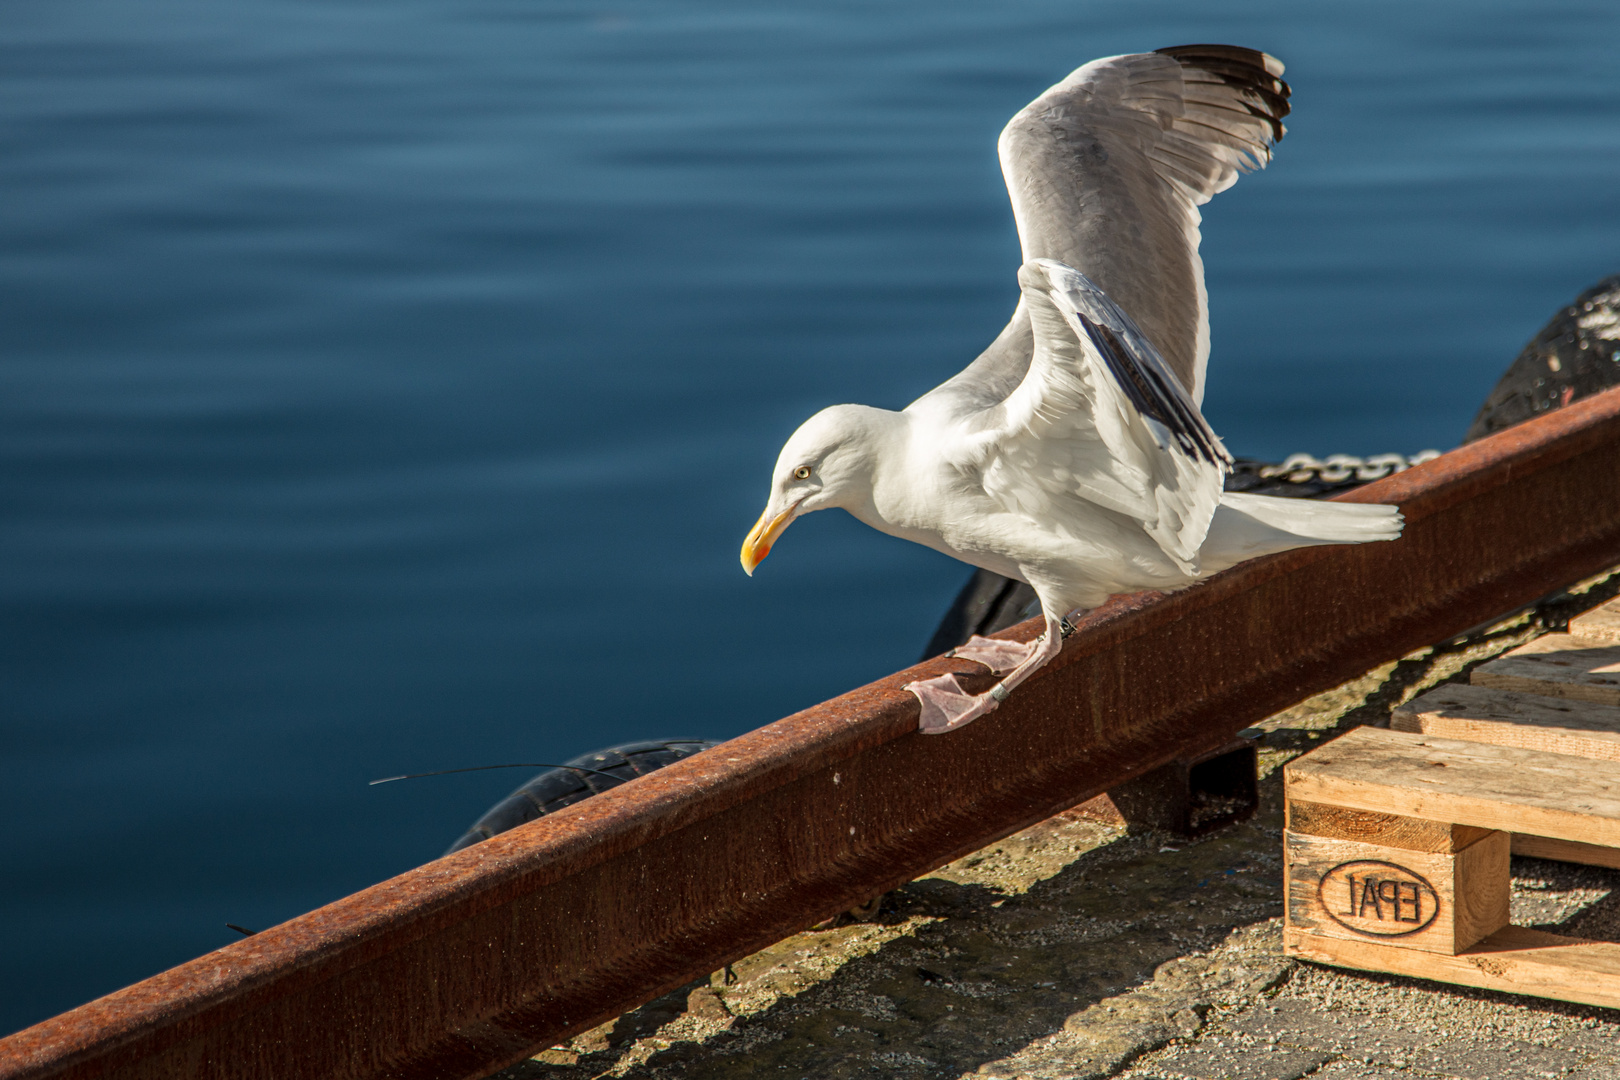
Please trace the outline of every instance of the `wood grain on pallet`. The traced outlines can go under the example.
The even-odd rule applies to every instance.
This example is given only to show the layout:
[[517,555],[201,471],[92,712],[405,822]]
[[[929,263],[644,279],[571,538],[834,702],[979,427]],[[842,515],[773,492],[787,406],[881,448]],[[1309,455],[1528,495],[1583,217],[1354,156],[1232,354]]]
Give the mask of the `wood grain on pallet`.
[[1335,839],[1382,845],[1412,851],[1439,853],[1453,853],[1490,834],[1493,830],[1384,813],[1327,805],[1289,798],[1285,810],[1287,828],[1295,832]]
[[1290,799],[1620,848],[1620,764],[1419,734],[1363,727],[1352,731],[1284,767]]
[[1471,681],[1476,686],[1585,701],[1608,706],[1620,706],[1620,646],[1572,634],[1547,634],[1473,670]]
[[1284,929],[1284,954],[1325,964],[1389,973],[1610,1008],[1620,1008],[1620,944],[1567,937],[1509,925],[1456,956],[1419,951],[1375,941],[1332,938],[1293,928]]
[[1583,701],[1462,684],[1445,684],[1397,708],[1391,715],[1391,729],[1520,748],[1528,750],[1575,755],[1620,762],[1620,708]]
[[1424,852],[1287,831],[1285,835],[1285,901],[1288,925],[1322,935],[1357,940],[1387,941],[1402,948],[1454,955],[1508,924],[1510,892],[1509,841],[1507,832],[1491,831],[1456,853]]
[[1569,632],[1573,635],[1584,638],[1620,644],[1620,598],[1608,602],[1571,620],[1569,624]]

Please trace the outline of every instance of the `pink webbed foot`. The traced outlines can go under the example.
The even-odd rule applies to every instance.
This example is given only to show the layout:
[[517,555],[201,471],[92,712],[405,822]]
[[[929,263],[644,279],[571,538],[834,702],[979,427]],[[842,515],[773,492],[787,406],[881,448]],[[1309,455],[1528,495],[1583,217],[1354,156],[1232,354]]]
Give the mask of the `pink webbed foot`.
[[1021,643],[987,638],[979,635],[973,635],[968,642],[951,650],[945,655],[984,664],[995,675],[1005,675],[1030,658],[1041,646],[1041,642]]
[[991,690],[981,695],[966,694],[955,675],[945,675],[908,684],[904,688],[917,696],[921,704],[919,731],[925,734],[935,734],[955,730],[995,710],[1004,699],[1031,674],[1058,654],[1062,647],[1063,623],[1048,614],[1044,635],[1029,645],[995,641],[976,636],[966,646],[953,650],[952,654],[991,666],[997,674],[1011,649],[1019,656],[1016,666]]
[[921,704],[919,731],[924,734],[936,734],[955,730],[995,710],[1000,702],[989,693],[973,695],[963,691],[955,675],[949,674],[908,684],[903,688],[917,696]]

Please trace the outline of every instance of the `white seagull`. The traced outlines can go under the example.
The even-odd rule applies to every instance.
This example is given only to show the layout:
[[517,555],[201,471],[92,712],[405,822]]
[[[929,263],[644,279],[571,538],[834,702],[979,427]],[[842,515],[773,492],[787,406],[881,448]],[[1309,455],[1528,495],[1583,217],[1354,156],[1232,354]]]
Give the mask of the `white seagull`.
[[1231,458],[1200,412],[1209,340],[1197,207],[1269,159],[1289,109],[1283,64],[1263,52],[1225,45],[1189,45],[1096,60],[1081,67],[1015,115],[998,138],[999,154],[1022,246],[1021,298],[1006,328],[968,368],[899,412],[842,404],[815,414],[788,439],[777,461],[765,510],[742,546],[741,563],[750,575],[792,521],[808,512],[839,506],[884,533],[914,541],[1033,587],[1047,623],[1043,637],[1027,645],[978,637],[953,652],[1006,676],[985,694],[968,695],[952,674],[907,685],[922,703],[920,731],[950,731],[994,710],[1012,689],[1061,650],[1067,615],[1099,606],[1115,593],[1181,589],[1244,560],[1301,546],[1396,539],[1403,521],[1394,506],[1319,502],[1222,492]]

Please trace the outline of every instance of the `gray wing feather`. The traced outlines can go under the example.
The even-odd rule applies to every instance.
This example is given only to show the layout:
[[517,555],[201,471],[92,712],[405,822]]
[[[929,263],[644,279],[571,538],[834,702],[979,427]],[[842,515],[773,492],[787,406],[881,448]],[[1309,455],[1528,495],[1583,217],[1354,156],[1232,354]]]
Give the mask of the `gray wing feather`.
[[[1041,95],[1008,123],[997,144],[1026,260],[1053,259],[1081,271],[1133,318],[1195,403],[1201,400],[1209,345],[1207,302],[1199,246],[1199,206],[1247,172],[1267,164],[1289,110],[1282,64],[1262,52],[1230,46],[1194,45],[1092,61]],[[1021,301],[1006,329],[966,371],[946,385],[980,408],[1006,398],[1027,371],[1033,346],[1027,304]]]
[[1172,440],[1184,455],[1200,458],[1224,471],[1233,460],[1152,343],[1118,305],[1080,273],[1063,274],[1068,268],[1047,259],[1036,264],[1065,286],[1064,298],[1072,302],[1076,333],[1083,331],[1107,368],[1114,381],[1136,412],[1149,422],[1161,448],[1168,449]]

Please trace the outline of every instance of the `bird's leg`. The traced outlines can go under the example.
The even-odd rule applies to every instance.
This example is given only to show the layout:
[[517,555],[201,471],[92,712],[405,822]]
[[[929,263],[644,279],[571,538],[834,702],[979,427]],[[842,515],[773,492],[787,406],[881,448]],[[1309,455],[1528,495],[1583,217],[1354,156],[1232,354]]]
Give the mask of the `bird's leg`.
[[988,638],[974,634],[968,642],[945,653],[949,657],[966,659],[984,665],[994,674],[1003,675],[1012,671],[1041,646],[1039,642],[1022,643]]
[[964,692],[956,676],[950,674],[909,684],[904,688],[917,696],[922,706],[918,731],[927,734],[937,734],[957,729],[995,710],[1011,691],[1036,670],[1058,654],[1062,646],[1064,622],[1047,614],[1045,633],[1017,666],[990,691],[975,696]]

